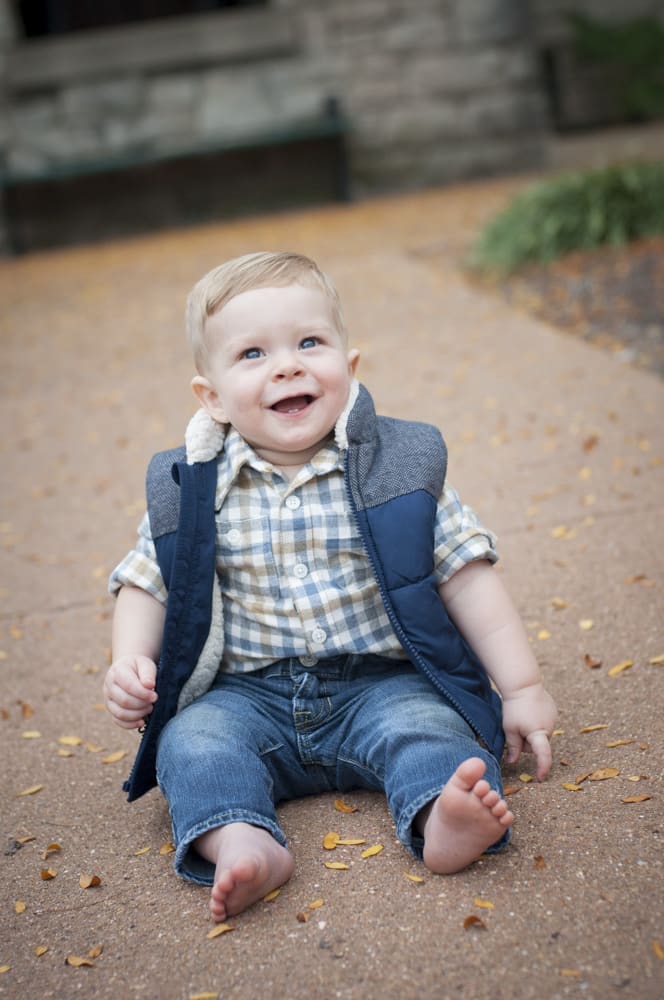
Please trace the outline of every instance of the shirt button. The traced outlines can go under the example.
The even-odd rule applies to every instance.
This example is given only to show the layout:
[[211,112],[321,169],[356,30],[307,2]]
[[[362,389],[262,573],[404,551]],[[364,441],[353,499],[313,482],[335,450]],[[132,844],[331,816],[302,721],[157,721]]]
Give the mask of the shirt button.
[[320,627],[316,627],[311,634],[311,640],[315,643],[320,645],[324,643],[327,637],[326,632]]
[[291,510],[295,510],[299,508],[301,504],[301,501],[299,497],[295,495],[291,495],[286,498],[285,505]]
[[298,658],[301,665],[307,667],[311,667],[316,665],[318,661],[318,657],[311,655],[306,655]]
[[236,544],[240,542],[241,538],[241,532],[236,528],[230,530],[227,534],[227,539],[228,543],[232,544]]
[[308,574],[308,568],[304,563],[299,563],[294,566],[293,571],[295,576],[299,579],[304,579]]

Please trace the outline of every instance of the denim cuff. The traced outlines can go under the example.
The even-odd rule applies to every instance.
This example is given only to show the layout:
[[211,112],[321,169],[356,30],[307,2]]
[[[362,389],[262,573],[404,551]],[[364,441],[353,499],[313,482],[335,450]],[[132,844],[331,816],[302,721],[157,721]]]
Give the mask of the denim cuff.
[[201,856],[193,845],[195,840],[211,830],[231,824],[241,822],[265,829],[271,834],[278,843],[286,848],[287,840],[282,830],[273,820],[248,811],[235,809],[219,813],[186,831],[177,843],[174,861],[174,868],[177,874],[187,880],[203,885],[212,886],[214,882],[215,865]]

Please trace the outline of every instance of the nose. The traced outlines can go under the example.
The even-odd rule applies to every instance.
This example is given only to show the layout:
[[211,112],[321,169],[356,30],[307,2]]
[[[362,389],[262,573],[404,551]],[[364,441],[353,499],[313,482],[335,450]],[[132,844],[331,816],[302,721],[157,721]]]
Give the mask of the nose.
[[304,368],[300,352],[290,349],[280,351],[276,358],[273,373],[273,377],[277,380],[281,380],[293,378],[303,374]]

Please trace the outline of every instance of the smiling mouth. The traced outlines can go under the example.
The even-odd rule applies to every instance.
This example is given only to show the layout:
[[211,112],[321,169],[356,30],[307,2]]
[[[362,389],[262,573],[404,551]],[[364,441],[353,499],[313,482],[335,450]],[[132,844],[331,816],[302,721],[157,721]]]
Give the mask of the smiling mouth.
[[298,395],[281,400],[274,404],[271,408],[275,412],[288,414],[301,412],[314,402],[314,397],[310,395]]

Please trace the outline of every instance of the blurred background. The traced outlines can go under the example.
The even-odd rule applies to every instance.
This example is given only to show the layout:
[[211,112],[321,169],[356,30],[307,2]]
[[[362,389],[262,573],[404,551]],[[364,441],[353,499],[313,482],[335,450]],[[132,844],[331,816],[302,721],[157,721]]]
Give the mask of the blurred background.
[[547,167],[556,136],[664,118],[664,0],[34,0],[0,0],[0,249],[12,253],[276,210]]

